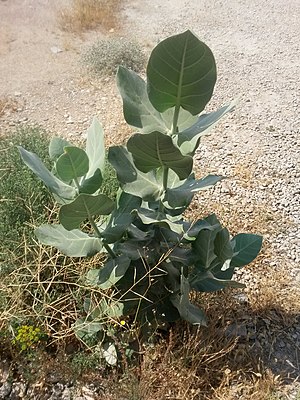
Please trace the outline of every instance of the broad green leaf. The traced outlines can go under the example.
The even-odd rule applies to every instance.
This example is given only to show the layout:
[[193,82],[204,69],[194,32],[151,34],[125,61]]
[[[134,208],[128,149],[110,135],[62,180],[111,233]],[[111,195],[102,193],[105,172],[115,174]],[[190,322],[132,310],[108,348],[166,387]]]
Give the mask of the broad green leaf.
[[203,270],[200,274],[200,272],[195,276],[191,276],[190,282],[192,289],[201,292],[211,292],[221,290],[227,287],[244,288],[245,286],[244,284],[231,280],[231,278],[227,279],[220,279],[215,276],[211,271],[207,271]]
[[147,173],[143,173],[135,168],[132,157],[125,147],[121,146],[114,146],[109,149],[108,157],[109,161],[116,171],[118,179],[122,185],[122,187],[125,192],[141,198],[145,201],[155,201],[159,199],[162,188],[162,182],[157,180],[153,171]]
[[74,187],[66,184],[53,175],[45,166],[44,164],[37,155],[22,148],[23,147],[17,146],[23,161],[44,183],[52,192],[61,198],[69,200],[73,199],[76,195],[76,191]]
[[102,182],[102,175],[100,169],[96,169],[94,175],[89,178],[84,178],[80,185],[79,191],[80,193],[93,194],[98,190],[100,189]]
[[101,125],[96,117],[94,117],[91,125],[87,131],[86,152],[89,162],[89,168],[87,174],[85,178],[87,179],[93,177],[95,173],[98,168],[101,172],[102,176],[103,176],[105,164],[105,147],[103,129]]
[[71,144],[66,140],[62,138],[57,137],[53,137],[50,142],[49,147],[49,153],[50,159],[55,161],[58,158],[64,153],[64,147],[69,146],[71,146]]
[[64,227],[65,229],[70,230],[77,228],[82,222],[96,215],[106,215],[110,214],[114,207],[114,202],[104,194],[99,194],[95,196],[86,194],[81,194],[72,202],[62,206],[59,212],[59,218],[60,222]]
[[192,169],[193,163],[192,157],[182,155],[180,151],[174,144],[171,137],[159,132],[152,132],[148,134],[135,134],[128,140],[127,145],[129,152],[131,152],[136,166],[139,170],[145,173],[161,167],[166,167],[172,169],[177,174],[180,179],[186,179],[190,174]]
[[234,255],[230,264],[235,267],[240,267],[250,263],[255,259],[259,252],[261,248],[262,244],[262,236],[253,234],[249,234],[241,233],[232,238],[231,243],[233,249]]
[[200,231],[204,229],[214,231],[212,230],[220,229],[220,224],[221,223],[217,222],[214,224],[211,223],[204,219],[203,220],[199,220],[194,223],[188,225],[186,229],[185,230],[186,232],[183,238],[189,241],[195,241]]
[[216,237],[214,243],[214,252],[218,258],[218,260],[223,267],[226,262],[229,262],[227,268],[229,267],[231,259],[232,259],[233,255],[233,251],[230,242],[230,238],[228,230],[226,228],[222,228],[221,230],[217,232]]
[[205,107],[212,95],[216,79],[216,66],[213,54],[209,48],[194,35],[191,31],[187,30],[186,32],[170,37],[164,40],[157,45],[152,52],[148,63],[147,70],[148,93],[150,101],[159,112],[163,112],[168,109],[175,106],[180,107],[188,111],[193,115],[199,114]]
[[134,217],[133,211],[139,208],[142,202],[141,198],[122,192],[117,201],[117,207],[114,211],[110,217],[109,221],[106,228],[103,233],[103,237],[104,237],[107,243],[114,243],[122,237],[124,233],[132,222]]
[[55,167],[57,174],[63,181],[68,182],[72,181],[74,179],[81,177],[87,173],[89,168],[89,162],[88,157],[84,150],[74,146],[65,146],[64,149],[64,153],[57,159]]
[[105,264],[103,268],[100,269],[99,275],[98,286],[102,289],[109,289],[114,285],[124,276],[130,265],[131,260],[125,255],[122,255],[116,258],[108,260]]
[[131,71],[124,67],[120,66],[117,75],[117,82],[119,90],[123,100],[123,111],[126,122],[130,125],[139,129],[144,133],[149,133],[153,131],[167,132],[168,130],[164,121],[161,115],[153,106],[149,100],[147,92],[147,87],[145,81],[141,78],[133,71]]
[[198,265],[206,269],[210,268],[212,263],[216,260],[217,257],[215,253],[215,239],[217,234],[222,228],[215,216],[212,215],[204,219],[207,223],[208,222],[211,226],[216,225],[215,230],[205,229],[200,230],[195,241],[192,244],[192,246],[195,256]]
[[91,256],[101,251],[102,247],[102,243],[98,238],[90,236],[82,231],[76,229],[71,231],[67,230],[61,225],[55,224],[57,225],[42,225],[35,230],[35,234],[41,243],[52,246],[58,249],[67,256],[72,257],[82,257]]
[[184,233],[183,228],[183,224],[177,219],[179,218],[169,216],[164,213],[157,211],[150,210],[148,209],[141,208],[138,210],[138,214],[141,220],[145,225],[154,224],[164,227],[168,227],[174,232],[178,234],[182,234]]
[[182,318],[187,321],[194,325],[199,325],[206,326],[207,324],[205,315],[201,309],[190,303],[189,296],[190,289],[190,285],[188,279],[184,277],[183,273],[181,273],[180,293],[170,297],[172,303],[178,310],[181,317]]
[[189,176],[183,184],[172,189],[167,189],[165,199],[171,207],[183,207],[189,205],[192,199],[194,193],[203,190],[209,189],[223,178],[222,176],[209,175],[206,177],[198,180],[194,179],[193,175]]
[[186,129],[182,131],[175,137],[175,141],[177,145],[181,150],[183,154],[188,155],[194,155],[199,145],[201,137],[207,135],[211,130],[224,115],[233,110],[236,105],[236,101],[232,101],[229,105],[223,107],[216,111],[212,112],[208,114],[204,114],[199,117],[196,123]]

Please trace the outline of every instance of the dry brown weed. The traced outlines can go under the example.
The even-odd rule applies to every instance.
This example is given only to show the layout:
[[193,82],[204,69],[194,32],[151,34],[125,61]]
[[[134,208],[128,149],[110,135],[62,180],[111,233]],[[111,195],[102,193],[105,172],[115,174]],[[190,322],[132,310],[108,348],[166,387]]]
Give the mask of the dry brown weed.
[[114,29],[117,27],[121,3],[121,0],[73,0],[69,8],[66,8],[60,11],[58,15],[58,19],[59,25],[62,30],[75,33],[79,33],[96,28],[101,25],[106,30]]

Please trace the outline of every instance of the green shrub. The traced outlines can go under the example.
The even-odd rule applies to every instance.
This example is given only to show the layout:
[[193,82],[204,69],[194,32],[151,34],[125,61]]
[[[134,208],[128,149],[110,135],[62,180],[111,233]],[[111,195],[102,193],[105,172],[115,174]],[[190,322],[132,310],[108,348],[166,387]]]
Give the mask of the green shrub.
[[[104,133],[96,117],[88,131],[85,150],[55,137],[50,143],[50,152],[54,165],[51,173],[36,155],[22,148],[20,150],[23,160],[51,190],[60,204],[59,217],[60,224],[42,225],[36,231],[37,238],[44,244],[54,246],[70,257],[87,257],[105,251],[108,255],[102,268],[91,270],[87,275],[87,282],[92,286],[103,291],[104,296],[96,301],[92,295],[84,300],[85,317],[77,320],[74,328],[78,337],[89,346],[102,340],[102,355],[110,365],[116,365],[119,353],[131,354],[131,349],[125,347],[130,338],[122,340],[122,332],[136,322],[146,338],[152,327],[182,319],[194,325],[206,325],[206,316],[202,309],[190,302],[190,292],[212,292],[231,287],[239,288],[245,285],[232,280],[235,270],[253,261],[261,249],[262,237],[258,235],[242,233],[232,237],[214,214],[192,222],[185,219],[185,211],[191,203],[195,193],[208,189],[222,180],[223,176],[210,175],[197,179],[193,170],[194,158],[202,137],[227,113],[235,107],[234,102],[208,114],[202,113],[212,96],[216,79],[216,69],[215,60],[211,50],[190,31],[163,40],[152,52],[147,67],[147,82],[128,69],[120,66],[117,76],[118,85],[123,101],[124,116],[128,124],[135,127],[138,132],[132,135],[124,146],[112,146],[108,152],[108,160],[115,170],[121,187],[116,199],[104,193],[102,188],[105,165]],[[86,222],[91,227],[90,233],[80,230]],[[99,215],[108,219],[100,226],[97,222]]]
[[45,187],[23,164],[16,146],[20,145],[30,149],[35,152],[39,152],[41,159],[50,166],[48,153],[49,139],[44,131],[39,128],[23,127],[10,135],[0,139],[0,233],[1,249],[0,262],[6,260],[10,251],[16,253],[19,244],[24,234],[30,239],[33,235],[32,228],[28,226],[33,223],[38,224],[46,221],[46,207],[53,202],[49,192]]
[[110,38],[102,39],[93,44],[83,55],[82,59],[84,64],[94,73],[101,76],[106,75],[114,75],[117,71],[119,65],[121,65],[137,72],[141,71],[145,66],[145,55],[140,45],[136,42],[123,38],[112,37]]

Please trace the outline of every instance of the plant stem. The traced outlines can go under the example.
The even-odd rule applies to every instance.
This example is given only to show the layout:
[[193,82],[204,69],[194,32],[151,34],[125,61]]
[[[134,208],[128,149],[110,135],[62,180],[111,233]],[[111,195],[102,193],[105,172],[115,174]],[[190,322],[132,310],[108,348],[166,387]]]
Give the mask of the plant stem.
[[105,248],[112,258],[116,258],[116,255],[110,247],[110,246],[103,241],[101,234],[93,218],[93,217],[90,216],[89,219],[91,225],[95,232],[96,236],[100,239],[101,239],[104,249]]
[[175,108],[173,118],[172,128],[172,132],[171,135],[173,135],[177,133],[177,128],[179,115],[180,109],[180,105],[176,105]]

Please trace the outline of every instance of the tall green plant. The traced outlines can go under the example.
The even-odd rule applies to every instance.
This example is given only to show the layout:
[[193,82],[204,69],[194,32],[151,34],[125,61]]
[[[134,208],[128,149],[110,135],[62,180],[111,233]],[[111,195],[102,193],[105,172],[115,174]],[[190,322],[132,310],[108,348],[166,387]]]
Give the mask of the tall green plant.
[[[190,290],[203,292],[219,290],[229,286],[242,287],[240,283],[231,280],[235,270],[254,260],[261,248],[262,237],[254,234],[241,234],[231,237],[227,229],[222,227],[215,214],[194,222],[185,221],[183,214],[191,202],[195,193],[209,188],[221,180],[222,176],[209,175],[198,180],[193,172],[193,159],[201,140],[222,116],[234,109],[234,102],[210,114],[202,113],[212,95],[216,79],[216,64],[211,50],[189,30],[181,34],[170,37],[158,44],[152,52],[147,67],[147,83],[134,72],[122,67],[118,69],[117,82],[122,97],[125,120],[137,130],[124,146],[114,146],[109,149],[108,160],[115,170],[121,187],[115,202],[101,191],[105,155],[103,131],[99,122],[95,118],[87,134],[86,150],[82,150],[61,139],[52,139],[50,146],[50,155],[55,164],[51,173],[34,153],[19,149],[24,162],[38,175],[53,193],[61,205],[59,213],[60,225],[43,225],[36,229],[36,235],[42,243],[56,247],[68,256],[79,257],[90,256],[98,252],[107,252],[107,258],[104,267],[90,271],[87,278],[90,284],[110,292],[110,302],[103,298],[95,310],[87,300],[85,307],[88,317],[76,325],[81,338],[101,331],[104,317],[119,318],[127,315],[140,322],[165,321],[174,321],[181,318],[193,324],[206,325],[206,319],[202,310],[191,303],[189,298]],[[92,232],[80,229],[88,221]],[[99,222],[98,216],[107,216]]]

